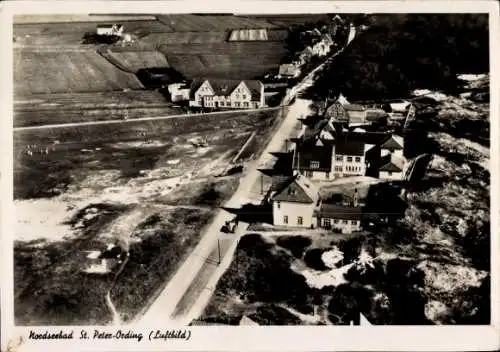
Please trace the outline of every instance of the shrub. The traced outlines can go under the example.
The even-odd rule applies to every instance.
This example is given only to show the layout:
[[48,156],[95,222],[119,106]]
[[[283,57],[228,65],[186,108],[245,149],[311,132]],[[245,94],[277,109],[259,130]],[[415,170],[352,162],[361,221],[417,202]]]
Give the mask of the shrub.
[[310,238],[302,236],[281,236],[277,238],[277,243],[278,245],[291,251],[292,255],[296,258],[302,258],[306,248],[310,246],[312,242]]
[[305,253],[304,260],[307,265],[308,266],[313,269],[318,270],[328,270],[321,257],[322,255],[326,250],[318,248],[314,248],[309,250]]

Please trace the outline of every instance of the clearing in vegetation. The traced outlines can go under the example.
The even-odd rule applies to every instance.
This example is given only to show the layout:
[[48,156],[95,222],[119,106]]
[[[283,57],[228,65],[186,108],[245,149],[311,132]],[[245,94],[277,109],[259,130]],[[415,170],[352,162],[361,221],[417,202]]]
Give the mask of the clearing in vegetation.
[[[241,174],[224,176],[232,160],[252,132],[256,132],[257,145],[263,145],[279,115],[274,110],[221,116],[203,116],[110,126],[93,126],[15,133],[15,202],[17,218],[15,253],[15,275],[16,323],[29,325],[108,324],[113,318],[104,298],[108,291],[121,320],[128,321],[161,289],[196,244],[214,213],[235,191]],[[129,258],[114,283],[115,277],[123,264],[121,257],[98,258],[114,246],[129,250]],[[22,152],[29,144],[37,148],[49,148],[49,153],[28,155]],[[257,156],[258,149],[240,160],[242,164]]]

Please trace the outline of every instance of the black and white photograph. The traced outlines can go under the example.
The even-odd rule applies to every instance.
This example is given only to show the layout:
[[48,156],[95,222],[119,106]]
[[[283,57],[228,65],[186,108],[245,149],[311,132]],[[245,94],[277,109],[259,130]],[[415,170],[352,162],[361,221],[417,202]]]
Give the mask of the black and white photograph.
[[[203,326],[342,326],[346,329],[381,326],[488,326],[492,323],[492,248],[491,185],[499,170],[491,170],[490,148],[499,135],[491,133],[490,79],[491,74],[491,12],[398,12],[334,11],[281,13],[283,0],[275,2],[276,12],[183,12],[106,11],[105,7],[84,12],[18,13],[12,17],[12,127],[12,188],[11,220],[13,325],[17,327],[71,327],[90,326],[90,339],[99,329],[116,328],[138,340],[126,326],[157,326],[158,339],[170,325],[192,328]],[[44,329],[39,329],[28,338],[43,338]]]

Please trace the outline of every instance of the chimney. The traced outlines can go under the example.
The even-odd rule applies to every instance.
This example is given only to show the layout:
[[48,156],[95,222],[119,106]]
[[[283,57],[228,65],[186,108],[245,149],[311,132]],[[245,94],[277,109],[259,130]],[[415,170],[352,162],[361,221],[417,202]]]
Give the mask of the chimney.
[[358,193],[356,187],[354,191],[353,202],[353,206],[356,207],[358,206]]

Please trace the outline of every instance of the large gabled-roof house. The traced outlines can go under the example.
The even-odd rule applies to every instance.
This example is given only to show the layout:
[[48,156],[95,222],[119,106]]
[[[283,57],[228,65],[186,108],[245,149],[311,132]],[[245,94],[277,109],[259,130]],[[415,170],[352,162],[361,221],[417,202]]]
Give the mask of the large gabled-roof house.
[[313,144],[313,141],[305,143],[298,143],[294,151],[293,163],[292,166],[293,170],[313,180],[329,180],[331,176],[332,166],[332,159],[333,149],[332,145],[324,145],[320,146]]
[[273,220],[273,224],[278,226],[301,227],[306,227],[310,228],[316,226],[316,219],[314,215],[315,210],[320,203],[318,188],[308,179],[300,174],[295,175],[274,185],[269,198],[272,203]]
[[193,107],[224,108],[260,108],[265,106],[265,101],[264,86],[261,81],[253,80],[243,80],[205,79],[196,79],[192,81],[190,89],[190,100],[189,105]]

